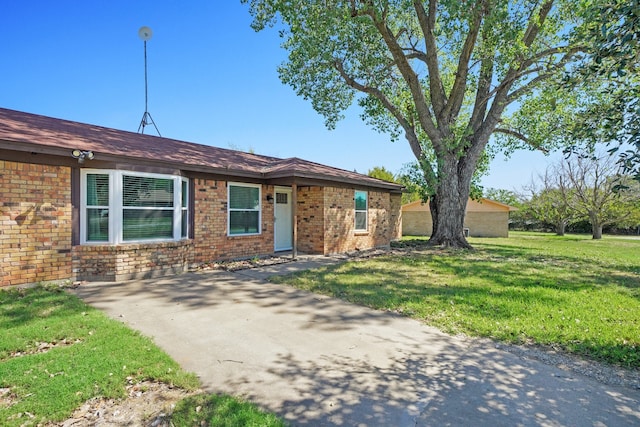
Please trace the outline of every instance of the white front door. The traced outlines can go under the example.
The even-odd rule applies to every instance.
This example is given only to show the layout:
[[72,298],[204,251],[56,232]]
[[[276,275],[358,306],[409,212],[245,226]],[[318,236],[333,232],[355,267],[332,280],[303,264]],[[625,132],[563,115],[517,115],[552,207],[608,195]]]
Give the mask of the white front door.
[[292,193],[291,189],[275,188],[275,220],[274,229],[275,251],[291,250],[293,246],[292,207],[291,199]]

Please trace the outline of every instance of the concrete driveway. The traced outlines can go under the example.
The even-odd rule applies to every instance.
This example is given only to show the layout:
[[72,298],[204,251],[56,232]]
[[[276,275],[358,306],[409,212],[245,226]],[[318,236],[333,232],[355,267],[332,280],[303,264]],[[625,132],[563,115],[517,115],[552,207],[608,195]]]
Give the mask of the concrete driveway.
[[283,417],[292,425],[307,426],[611,426],[640,425],[640,390],[630,387],[605,385],[590,378],[501,350],[489,341],[449,336],[415,321],[392,314],[375,311],[333,299],[266,282],[263,277],[285,270],[316,266],[311,262],[233,273],[217,271],[184,274],[165,278],[113,284],[106,283],[83,285],[74,291],[88,303],[151,337],[184,368],[198,374],[206,390],[242,396]]

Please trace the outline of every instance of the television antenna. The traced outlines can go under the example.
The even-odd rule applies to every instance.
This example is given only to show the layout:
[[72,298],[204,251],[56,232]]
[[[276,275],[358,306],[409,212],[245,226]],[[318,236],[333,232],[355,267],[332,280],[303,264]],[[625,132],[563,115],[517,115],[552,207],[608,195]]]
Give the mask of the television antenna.
[[138,133],[144,134],[145,127],[152,124],[160,137],[161,135],[152,117],[148,111],[148,95],[147,72],[147,41],[151,39],[153,34],[152,29],[146,26],[142,26],[138,31],[138,35],[140,39],[144,41],[144,65],[145,87],[145,110],[143,115],[138,129]]

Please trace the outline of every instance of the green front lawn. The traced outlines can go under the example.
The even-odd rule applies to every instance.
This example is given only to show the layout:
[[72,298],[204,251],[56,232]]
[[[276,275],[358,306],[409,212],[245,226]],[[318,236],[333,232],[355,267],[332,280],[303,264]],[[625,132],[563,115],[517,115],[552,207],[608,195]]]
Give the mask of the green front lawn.
[[509,239],[469,239],[476,251],[441,250],[425,247],[426,239],[407,238],[400,244],[413,249],[404,254],[358,261],[284,277],[276,277],[272,280],[378,309],[396,311],[438,327],[447,332],[487,337],[511,343],[529,343],[551,345],[589,358],[633,368],[640,368],[640,240],[617,238],[593,240],[588,236],[570,236],[560,237],[539,233],[512,233]]

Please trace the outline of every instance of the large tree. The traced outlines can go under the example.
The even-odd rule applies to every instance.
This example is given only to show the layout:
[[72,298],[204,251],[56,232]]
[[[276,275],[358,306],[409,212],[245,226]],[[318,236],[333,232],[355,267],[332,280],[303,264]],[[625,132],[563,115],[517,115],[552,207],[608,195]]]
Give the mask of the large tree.
[[574,211],[588,219],[592,227],[592,239],[601,239],[603,227],[611,224],[622,223],[628,218],[632,216],[640,201],[640,195],[635,187],[630,187],[630,176],[620,174],[621,168],[611,156],[600,154],[574,154],[559,164],[558,171],[560,179],[558,180],[559,188],[568,206]]
[[565,234],[566,227],[571,223],[584,218],[578,211],[571,206],[570,200],[574,195],[569,185],[567,185],[568,178],[562,173],[562,166],[558,165],[548,166],[544,174],[539,174],[537,180],[532,180],[531,184],[524,189],[530,193],[529,199],[525,205],[524,209],[528,215],[536,220],[554,227],[557,235],[562,236]]
[[473,175],[486,150],[491,134],[501,132],[520,138],[528,147],[540,148],[543,140],[520,134],[518,130],[501,125],[502,119],[517,110],[520,100],[536,94],[546,81],[567,70],[585,47],[576,34],[584,33],[584,9],[582,2],[563,0],[481,0],[475,1],[343,0],[241,0],[250,5],[254,29],[261,30],[270,24],[278,27],[289,57],[279,70],[282,81],[290,85],[326,118],[327,125],[332,128],[346,110],[356,99],[363,110],[363,118],[377,130],[389,133],[394,139],[404,135],[418,161],[430,192],[430,205],[433,221],[432,244],[469,248],[463,233],[463,221]]

